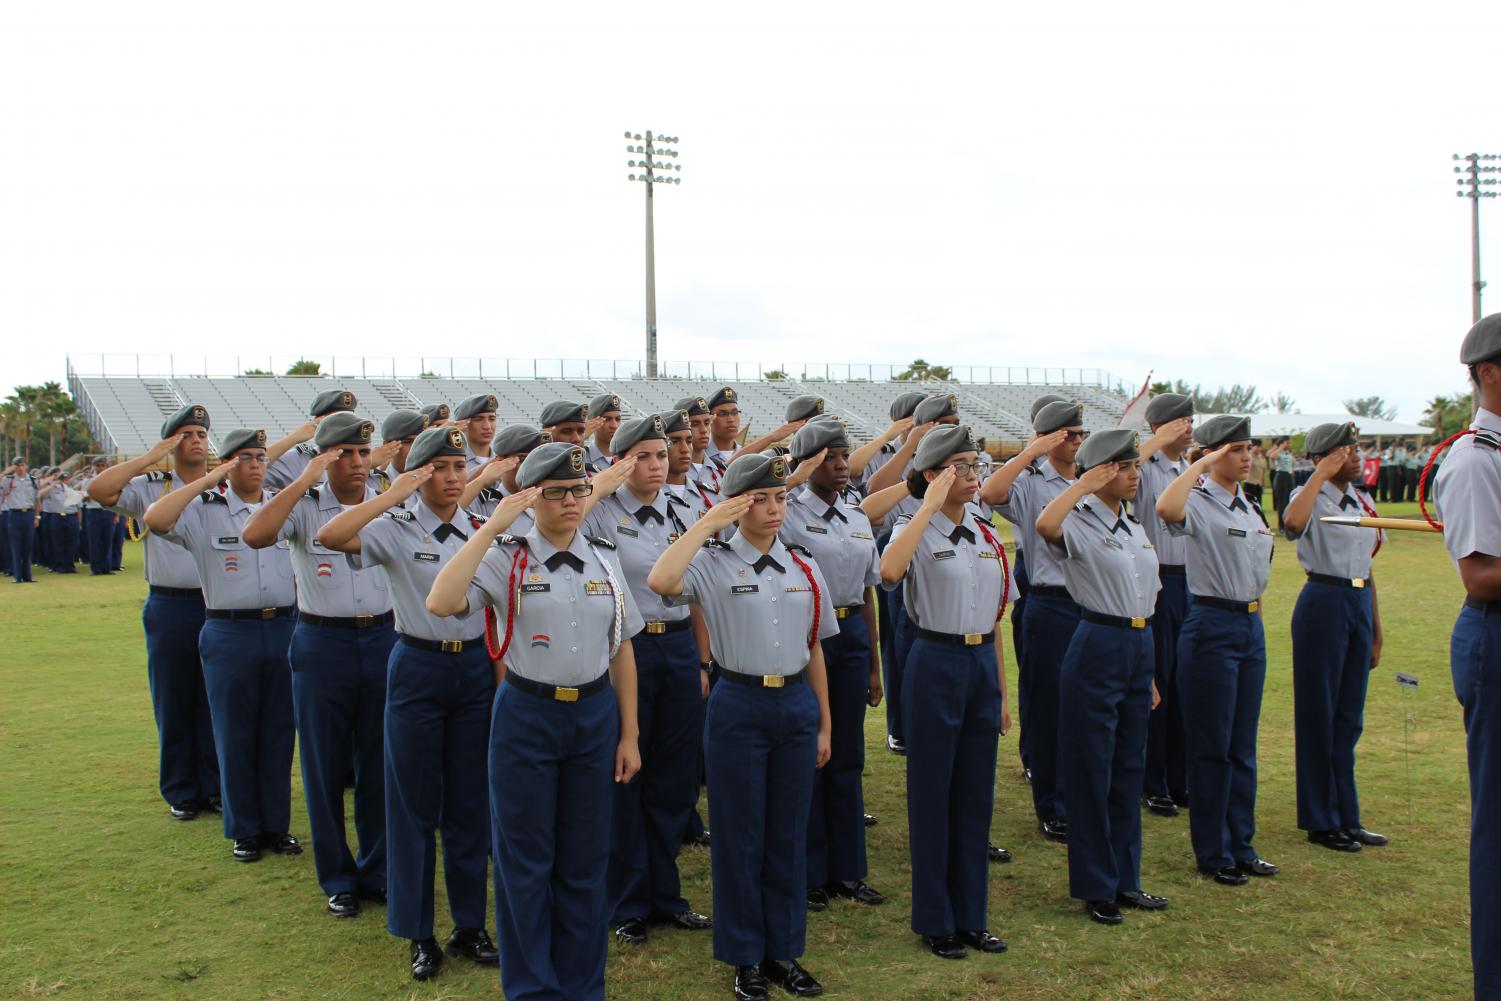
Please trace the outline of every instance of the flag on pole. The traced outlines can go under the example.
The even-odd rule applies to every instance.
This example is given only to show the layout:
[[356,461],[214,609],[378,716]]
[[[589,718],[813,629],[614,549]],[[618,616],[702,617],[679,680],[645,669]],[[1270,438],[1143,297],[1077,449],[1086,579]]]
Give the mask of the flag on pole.
[[1143,427],[1146,423],[1145,415],[1150,396],[1149,392],[1152,374],[1149,370],[1140,390],[1128,404],[1118,423],[1118,427]]

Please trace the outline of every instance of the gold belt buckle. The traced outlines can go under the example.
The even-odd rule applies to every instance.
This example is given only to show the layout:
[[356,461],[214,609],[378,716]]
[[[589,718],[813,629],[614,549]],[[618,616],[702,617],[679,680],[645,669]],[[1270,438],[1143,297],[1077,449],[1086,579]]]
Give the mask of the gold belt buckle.
[[1366,585],[1366,581],[1363,579],[1352,579],[1351,582],[1352,587],[1359,589],[1363,589]]
[[579,689],[574,687],[565,687],[559,686],[555,688],[553,696],[556,701],[565,702],[576,702],[579,698]]
[[778,675],[766,675],[762,677],[762,686],[768,688],[781,688],[785,686],[785,677]]
[[1254,613],[1260,611],[1260,603],[1258,599],[1247,603],[1247,613]]
[[275,618],[277,614],[277,608],[264,608],[260,610],[260,616],[262,620],[270,620]]
[[369,626],[373,620],[373,615],[368,614],[354,615],[354,621],[356,628],[364,628]]
[[1134,616],[1130,620],[1131,629],[1143,629],[1146,625],[1146,617]]
[[983,634],[979,633],[969,633],[963,635],[963,641],[965,646],[975,646],[980,645],[983,641]]
[[837,607],[835,611],[836,613],[836,619],[842,620],[848,617],[850,609],[846,607]]
[[666,631],[666,625],[665,621],[650,621],[645,624],[645,629],[648,634],[664,634]]
[[440,642],[440,651],[446,653],[461,653],[463,649],[464,641],[460,640],[444,640]]

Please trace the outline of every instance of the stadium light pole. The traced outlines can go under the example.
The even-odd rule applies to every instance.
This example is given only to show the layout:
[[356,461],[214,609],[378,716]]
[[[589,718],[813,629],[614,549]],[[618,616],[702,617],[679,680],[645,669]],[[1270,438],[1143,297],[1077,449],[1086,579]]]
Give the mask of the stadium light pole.
[[658,365],[654,249],[654,185],[659,184],[680,184],[681,164],[677,162],[678,151],[675,147],[679,137],[650,132],[634,133],[627,131],[624,136],[633,143],[625,148],[629,152],[642,158],[628,160],[628,167],[642,172],[629,174],[628,181],[644,183],[645,189],[645,257],[646,297],[646,356],[647,378],[656,379]]
[[1471,199],[1472,305],[1472,322],[1478,322],[1482,315],[1481,294],[1485,284],[1481,277],[1480,264],[1479,207],[1481,198],[1495,198],[1501,195],[1497,188],[1501,183],[1501,154],[1488,154],[1472,153],[1467,155],[1453,154],[1454,172],[1458,175],[1456,196]]

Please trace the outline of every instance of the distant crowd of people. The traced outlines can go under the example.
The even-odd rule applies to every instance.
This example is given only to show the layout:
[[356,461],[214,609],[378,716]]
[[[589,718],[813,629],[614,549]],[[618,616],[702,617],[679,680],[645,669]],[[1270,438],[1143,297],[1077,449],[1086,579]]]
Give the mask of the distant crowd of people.
[[88,464],[70,475],[55,466],[31,470],[23,456],[16,456],[11,464],[0,471],[0,575],[10,574],[15,583],[33,582],[35,566],[60,574],[77,573],[79,564],[87,564],[94,575],[105,575],[122,570],[123,547],[128,533],[128,519],[90,500],[85,492],[87,483],[104,465]]

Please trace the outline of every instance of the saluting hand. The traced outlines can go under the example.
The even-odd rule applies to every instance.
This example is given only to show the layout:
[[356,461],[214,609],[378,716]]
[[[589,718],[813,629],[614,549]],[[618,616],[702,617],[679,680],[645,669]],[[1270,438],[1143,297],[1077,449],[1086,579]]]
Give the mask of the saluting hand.
[[1184,417],[1170,421],[1159,427],[1146,444],[1154,451],[1160,450],[1165,446],[1179,440],[1192,426],[1192,419]]
[[799,486],[810,478],[814,470],[818,468],[825,460],[829,450],[825,448],[801,461],[797,467],[787,479],[786,484],[789,489]]
[[241,456],[237,454],[231,458],[222,462],[211,471],[208,475],[213,485],[222,482],[229,474],[232,470],[238,466]]
[[[153,445],[145,455],[153,463],[159,461],[174,452],[185,436],[185,432],[179,432],[161,440]],[[8,467],[7,472],[9,472],[12,467]]]
[[317,427],[323,418],[321,417],[315,417],[301,425],[289,435],[294,444],[299,444],[304,443],[311,439],[314,435]]
[[907,442],[911,444],[915,450],[916,445],[920,442],[923,436],[937,426],[937,421],[920,424],[913,424],[908,437]]
[[1024,450],[1031,460],[1048,453],[1065,441],[1067,436],[1067,429],[1060,429],[1044,435],[1036,435]]
[[1110,483],[1115,478],[1118,468],[1118,464],[1114,462],[1107,462],[1091,468],[1079,477],[1078,485],[1090,494],[1094,494]]
[[910,416],[893,422],[883,434],[882,437],[885,441],[891,441],[908,431],[912,426],[914,419]]
[[311,486],[323,478],[328,468],[337,461],[343,454],[344,448],[333,448],[321,451],[315,456],[310,458],[298,480],[302,486]]
[[489,486],[498,480],[507,472],[516,468],[520,461],[517,456],[493,457],[483,465],[475,477],[483,486]]
[[921,509],[927,511],[930,516],[941,510],[947,500],[949,492],[956,478],[955,469],[951,466],[941,470],[936,478],[929,482],[922,501]]
[[588,440],[593,438],[598,430],[603,424],[605,419],[602,415],[598,417],[586,418],[585,422],[585,439]]
[[723,501],[709,509],[697,522],[710,530],[710,534],[718,532],[732,525],[749,510],[753,503],[752,494],[742,494]]
[[401,446],[400,440],[386,441],[372,449],[371,458],[371,468],[383,468],[393,461]]
[[638,461],[636,455],[631,455],[618,460],[599,473],[595,474],[592,480],[596,493],[610,494],[615,492],[626,480]]
[[485,524],[493,525],[497,533],[507,530],[523,512],[531,508],[540,495],[540,487],[533,486],[516,492],[505,497]]
[[425,465],[415,469],[404,472],[395,479],[390,487],[385,493],[397,501],[401,501],[413,495],[421,485],[431,478],[434,471],[432,465]]
[[1341,446],[1328,453],[1317,463],[1314,474],[1322,480],[1328,481],[1334,478],[1341,470],[1347,461],[1352,446]]
[[1227,455],[1236,443],[1230,442],[1215,449],[1206,451],[1197,458],[1193,464],[1196,469],[1201,472],[1205,470],[1221,457]]

